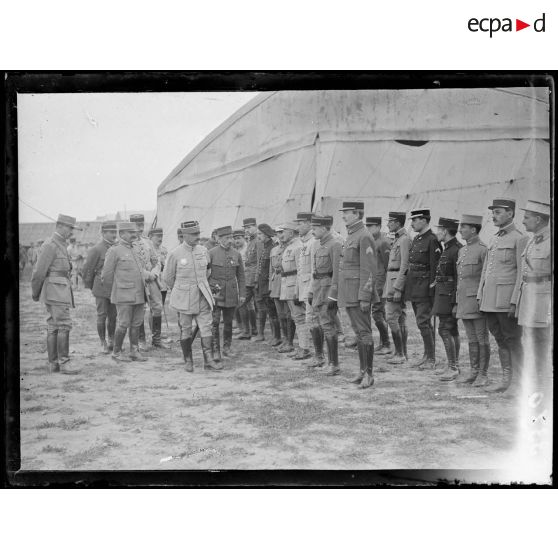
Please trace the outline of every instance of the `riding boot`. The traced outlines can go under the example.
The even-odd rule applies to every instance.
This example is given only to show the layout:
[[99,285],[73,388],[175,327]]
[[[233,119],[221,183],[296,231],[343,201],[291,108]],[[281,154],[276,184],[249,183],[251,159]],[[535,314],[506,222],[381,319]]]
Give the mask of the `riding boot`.
[[250,309],[248,312],[250,327],[251,335],[255,337],[258,333],[257,324],[257,317],[256,312],[254,309]]
[[273,339],[271,342],[271,346],[274,347],[278,346],[282,343],[281,332],[280,320],[276,317],[271,317],[270,322],[273,333]]
[[57,343],[60,371],[61,373],[70,374],[76,374],[79,372],[75,369],[73,369],[70,363],[69,350],[69,342],[70,330],[58,330]]
[[114,333],[114,343],[112,357],[115,360],[125,362],[129,362],[130,358],[122,352],[122,348],[123,342],[127,332],[126,328],[122,328],[117,326]]
[[257,317],[258,318],[257,323],[257,336],[255,340],[257,342],[265,342],[265,336],[264,334],[267,314],[265,310],[258,310]]
[[141,354],[139,347],[140,327],[134,326],[130,326],[129,330],[130,348],[130,359],[133,361],[138,361],[143,362],[147,360],[145,356]]
[[357,339],[357,347],[359,358],[359,372],[356,376],[349,380],[350,383],[360,384],[364,378],[366,365],[366,358],[364,355],[364,346],[361,341]]
[[512,359],[510,351],[507,347],[499,347],[498,350],[502,371],[502,377],[499,383],[494,384],[490,384],[485,387],[485,391],[492,393],[497,393],[506,391],[510,386],[513,374],[512,369]]
[[338,353],[338,337],[335,333],[335,335],[327,337],[325,340],[327,345],[328,357],[328,369],[325,375],[328,376],[334,376],[339,374],[340,372]]
[[433,370],[435,366],[435,357],[434,340],[431,330],[423,333],[423,341],[425,353],[422,364],[417,365],[419,370]]
[[392,331],[392,336],[394,344],[395,353],[389,358],[385,361],[389,364],[403,364],[406,360],[403,351],[402,336],[399,331]]
[[162,316],[153,316],[152,321],[152,343],[153,347],[167,349],[170,347],[166,343],[162,341],[161,337],[162,321]]
[[212,351],[211,355],[213,360],[218,363],[222,361],[221,351],[220,344],[220,330],[219,325],[213,330],[212,343]]
[[185,363],[185,371],[191,373],[194,371],[192,351],[192,338],[188,336],[188,338],[180,340],[180,343]]
[[325,363],[323,350],[324,340],[322,327],[318,326],[311,329],[311,334],[315,353],[314,357],[308,366],[310,368],[315,368],[322,367]]
[[455,362],[458,369],[459,367],[460,345],[460,339],[459,335],[454,335],[453,338],[455,349]]
[[239,326],[242,332],[235,339],[242,340],[251,340],[249,316],[247,308],[243,306],[239,307],[240,322]]
[[104,320],[103,322],[97,322],[97,330],[99,338],[101,342],[101,352],[105,354],[109,354],[108,346],[107,344],[105,334],[106,336],[106,328]]
[[290,353],[294,351],[293,341],[294,339],[294,322],[290,318],[286,318],[282,321],[284,321],[285,330],[284,335],[284,343],[278,350],[279,353]]
[[406,325],[400,325],[401,336],[402,342],[402,352],[406,360],[408,360],[407,343],[408,335],[408,331]]
[[[146,339],[145,326],[144,322],[142,322],[138,329],[138,339],[136,343],[135,342],[135,346],[137,346],[139,350],[143,351],[147,351]],[[130,330],[131,332],[131,327]]]
[[232,341],[232,324],[224,324],[223,331],[223,356],[228,357],[232,355],[231,347]]
[[204,360],[204,369],[207,370],[220,371],[223,369],[223,365],[219,362],[215,362],[213,358],[213,343],[212,336],[207,337],[202,337],[201,340],[203,354]]
[[58,335],[58,331],[52,332],[47,332],[47,349],[49,365],[49,371],[52,373],[61,371],[60,369],[58,358],[58,347],[57,343]]
[[470,373],[466,376],[462,376],[457,380],[457,384],[472,384],[476,379],[479,373],[480,369],[480,346],[478,342],[470,342],[469,345]]
[[488,385],[489,381],[487,373],[489,367],[490,357],[490,345],[481,343],[479,345],[479,373],[476,378],[472,386],[475,387],[483,387]]
[[439,377],[440,381],[452,381],[458,376],[459,372],[456,365],[456,348],[454,342],[454,337],[446,332],[442,337],[442,339],[446,353],[447,359],[447,366],[440,378]]
[[376,350],[375,348],[375,353],[379,355],[387,355],[391,353],[391,350],[388,327],[385,321],[379,321],[375,324],[379,332],[380,336],[380,343]]
[[365,367],[364,370],[364,376],[360,385],[360,388],[365,389],[370,387],[374,384],[373,367],[374,348],[373,344],[363,344],[363,354]]
[[282,336],[281,343],[282,344],[275,346],[276,350],[280,351],[288,342],[288,319],[286,318],[280,318],[279,320],[279,324]]

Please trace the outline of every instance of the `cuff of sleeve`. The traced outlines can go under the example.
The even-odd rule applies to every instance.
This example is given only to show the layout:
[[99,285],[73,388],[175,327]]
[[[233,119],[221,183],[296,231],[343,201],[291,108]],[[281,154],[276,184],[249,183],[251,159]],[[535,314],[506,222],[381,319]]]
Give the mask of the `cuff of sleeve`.
[[333,301],[337,302],[337,299],[330,296],[328,296],[328,299]]

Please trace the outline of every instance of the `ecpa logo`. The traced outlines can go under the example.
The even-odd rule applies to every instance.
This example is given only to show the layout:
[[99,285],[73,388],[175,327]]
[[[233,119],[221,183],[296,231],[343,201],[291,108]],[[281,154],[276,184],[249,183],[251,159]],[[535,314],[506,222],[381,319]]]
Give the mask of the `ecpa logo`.
[[[512,18],[480,18],[482,19],[472,18],[468,20],[468,29],[472,32],[488,32],[491,39],[493,34],[499,32],[507,32],[520,31],[529,27],[532,25],[519,19],[515,18],[515,30],[513,27]],[[532,27],[535,32],[545,32],[545,12],[542,16],[534,21]]]

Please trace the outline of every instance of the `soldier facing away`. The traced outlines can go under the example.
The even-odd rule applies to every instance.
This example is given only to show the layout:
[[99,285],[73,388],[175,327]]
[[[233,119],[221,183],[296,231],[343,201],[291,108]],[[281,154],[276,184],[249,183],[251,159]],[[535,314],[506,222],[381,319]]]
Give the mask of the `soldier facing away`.
[[101,345],[102,353],[109,354],[114,350],[114,336],[116,325],[116,306],[110,301],[111,293],[111,288],[101,282],[101,275],[107,251],[115,244],[117,237],[117,221],[104,221],[101,226],[102,240],[88,250],[86,260],[82,272],[83,280],[85,287],[91,290],[96,302],[97,320],[97,330]]
[[243,221],[243,228],[248,239],[245,258],[246,301],[239,308],[243,332],[236,338],[247,340],[251,339],[252,335],[257,335],[256,313],[257,309],[255,302],[255,292],[258,255],[260,251],[259,244],[257,237],[257,222],[255,218],[245,218]]
[[51,239],[45,242],[39,255],[31,278],[32,297],[34,301],[44,302],[48,314],[47,323],[47,349],[50,372],[75,373],[70,364],[69,348],[72,325],[69,309],[74,307],[74,303],[70,276],[71,270],[71,265],[67,249],[67,242],[72,236],[74,230],[81,230],[76,224],[76,218],[60,214],[57,219],[55,231]]

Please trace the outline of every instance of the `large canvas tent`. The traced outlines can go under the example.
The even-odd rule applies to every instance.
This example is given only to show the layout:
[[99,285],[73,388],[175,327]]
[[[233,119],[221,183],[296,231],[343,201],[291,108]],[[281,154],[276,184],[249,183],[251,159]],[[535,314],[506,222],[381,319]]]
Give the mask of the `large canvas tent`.
[[462,213],[485,214],[485,236],[493,231],[487,207],[495,196],[515,197],[520,208],[528,199],[548,200],[550,188],[549,88],[497,88],[493,89],[469,89],[321,91],[284,91],[260,93],[211,133],[171,172],[158,189],[157,224],[165,228],[165,242],[169,247],[176,244],[175,230],[182,220],[199,219],[203,234],[208,235],[213,228],[229,224],[237,227],[245,217],[254,216],[260,221],[275,225],[305,210],[334,215],[336,229],[343,230],[338,210],[343,200],[360,199],[365,201],[365,214],[386,216],[389,210],[409,210],[418,207],[431,206],[434,221],[440,216],[458,218]]

